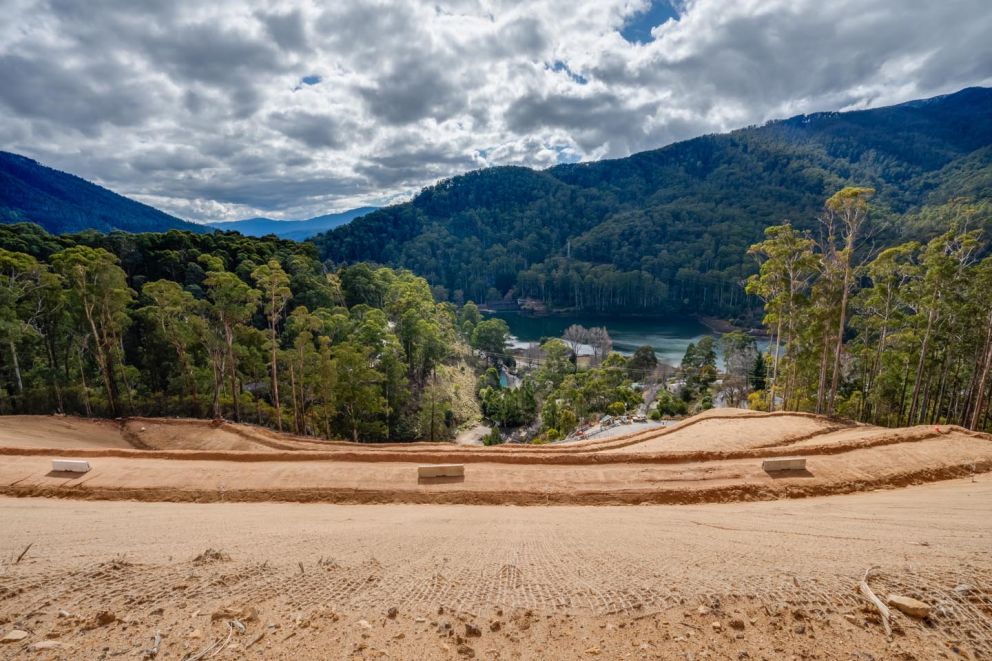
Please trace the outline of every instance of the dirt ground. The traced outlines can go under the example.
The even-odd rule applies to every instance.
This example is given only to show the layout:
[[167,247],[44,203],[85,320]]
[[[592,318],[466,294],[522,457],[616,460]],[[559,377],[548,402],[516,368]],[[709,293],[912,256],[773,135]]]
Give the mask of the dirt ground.
[[[388,659],[875,659],[992,658],[992,438],[955,427],[882,429],[800,414],[762,413],[711,411],[666,428],[560,445],[480,447],[429,443],[364,445],[314,440],[226,422],[150,419],[103,422],[57,417],[0,417],[0,658],[46,659]],[[870,566],[869,584],[883,600],[894,594],[923,599],[932,609],[924,620],[893,612],[891,638],[857,584]],[[416,468],[426,463],[464,463],[465,478],[420,482]],[[806,456],[807,470],[768,474],[765,458]],[[93,470],[81,476],[50,471],[55,457],[86,458]]]
[[[954,427],[887,430],[802,414],[762,414],[723,409],[689,419],[671,427],[646,430],[622,436],[557,445],[484,447],[429,443],[367,445],[313,440],[225,422],[133,418],[117,424],[53,417],[0,418],[0,495],[160,501],[281,501],[346,503],[581,504],[676,504],[762,500],[847,493],[925,483],[992,471],[992,438]],[[436,463],[463,463],[463,478],[419,481],[417,466]],[[806,456],[806,470],[768,473],[762,468],[765,459],[792,455]],[[51,460],[57,457],[86,458],[93,470],[82,475],[51,472]]]
[[[992,478],[982,476],[898,490],[774,502],[638,507],[525,507],[236,503],[180,504],[0,498],[5,533],[0,539],[0,637],[15,629],[29,634],[21,640],[0,645],[0,658],[63,659],[148,658],[159,634],[158,659],[344,659],[349,658],[630,659],[881,659],[990,658],[992,645]],[[923,599],[935,609],[925,621],[893,612],[893,636],[888,639],[873,608],[855,589],[865,570],[876,565],[868,583],[883,599],[893,592]]]

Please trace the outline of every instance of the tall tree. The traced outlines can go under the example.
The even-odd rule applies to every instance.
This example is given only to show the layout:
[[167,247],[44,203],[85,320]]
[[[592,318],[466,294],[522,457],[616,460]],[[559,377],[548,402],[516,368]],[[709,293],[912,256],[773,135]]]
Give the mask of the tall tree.
[[282,431],[282,419],[279,392],[277,351],[279,347],[278,342],[277,327],[292,296],[292,292],[289,286],[290,279],[277,260],[272,259],[266,264],[258,267],[252,273],[252,278],[261,292],[262,306],[269,323],[271,360],[270,362],[272,398],[275,410],[277,429]]
[[[827,401],[827,414],[833,414],[840,374],[840,366],[847,316],[848,301],[854,281],[856,268],[853,262],[856,243],[860,238],[869,213],[869,200],[875,193],[875,189],[860,187],[846,187],[827,200],[824,222],[827,228],[827,244],[829,249],[825,252],[837,265],[838,269],[842,272],[841,297],[838,314],[839,318],[833,357],[833,363],[830,389]],[[834,237],[839,234],[841,246],[838,250]]]
[[240,422],[240,398],[241,390],[238,384],[238,363],[235,348],[235,335],[238,326],[247,322],[258,308],[258,304],[261,293],[250,287],[235,274],[225,271],[212,270],[208,272],[204,280],[211,306],[210,310],[222,333],[226,356],[225,357],[235,420]]
[[64,279],[69,289],[69,300],[74,313],[91,337],[95,356],[103,381],[110,413],[117,418],[121,413],[121,408],[117,378],[118,366],[123,360],[122,333],[130,321],[128,308],[134,297],[134,292],[127,285],[126,273],[118,266],[119,261],[114,255],[102,248],[92,248],[85,246],[75,246],[52,255],[51,260],[54,268]]

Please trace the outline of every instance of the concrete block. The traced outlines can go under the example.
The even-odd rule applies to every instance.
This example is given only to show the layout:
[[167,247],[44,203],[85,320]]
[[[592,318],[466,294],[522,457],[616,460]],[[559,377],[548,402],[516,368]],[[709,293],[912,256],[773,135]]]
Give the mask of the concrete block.
[[90,464],[84,460],[61,460],[52,460],[52,471],[61,472],[72,472],[85,473],[91,470]]
[[776,458],[763,460],[762,467],[766,472],[800,470],[805,470],[806,466],[806,458],[793,457]]
[[430,465],[418,467],[418,478],[424,478],[447,477],[460,477],[464,476],[464,465],[452,464],[444,465]]

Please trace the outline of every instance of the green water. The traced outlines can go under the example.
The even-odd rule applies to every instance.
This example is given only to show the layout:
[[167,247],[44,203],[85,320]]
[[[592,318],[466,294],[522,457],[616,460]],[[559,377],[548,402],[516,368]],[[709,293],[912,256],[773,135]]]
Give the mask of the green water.
[[624,354],[630,354],[640,346],[652,346],[660,361],[673,365],[679,365],[689,343],[697,342],[706,335],[715,335],[710,329],[693,318],[677,316],[658,318],[619,318],[604,316],[578,315],[554,316],[533,316],[517,312],[500,312],[492,314],[506,321],[513,336],[521,343],[538,342],[543,338],[560,337],[565,329],[572,324],[579,324],[586,327],[605,326],[613,341],[614,350]]

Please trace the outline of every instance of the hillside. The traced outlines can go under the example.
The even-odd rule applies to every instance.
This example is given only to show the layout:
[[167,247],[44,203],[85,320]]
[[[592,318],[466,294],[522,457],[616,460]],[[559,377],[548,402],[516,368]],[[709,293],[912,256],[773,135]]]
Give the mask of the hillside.
[[407,267],[446,289],[452,299],[490,300],[507,296],[532,296],[555,306],[614,312],[688,311],[734,316],[748,311],[741,283],[756,268],[746,249],[762,237],[763,228],[788,219],[801,228],[813,228],[825,198],[847,183],[877,188],[876,237],[884,243],[904,238],[903,225],[920,229],[920,223],[891,224],[892,214],[906,214],[961,194],[983,199],[992,191],[992,89],[970,88],[951,95],[872,110],[804,115],[719,135],[708,135],[622,159],[556,166],[542,172],[520,167],[499,167],[468,173],[425,189],[410,202],[386,208],[314,239],[323,257],[339,263],[366,260]]
[[360,207],[342,212],[323,215],[303,220],[277,220],[263,217],[234,221],[220,221],[205,223],[210,227],[225,231],[237,231],[244,235],[258,237],[273,234],[280,238],[302,241],[315,235],[333,229],[374,211],[378,207]]
[[87,229],[104,231],[121,230],[132,232],[160,232],[172,229],[182,229],[200,232],[206,231],[203,227],[177,218],[149,206],[120,195],[76,176],[46,167],[31,159],[8,152],[0,152],[0,223],[33,222],[53,233],[75,232]]

